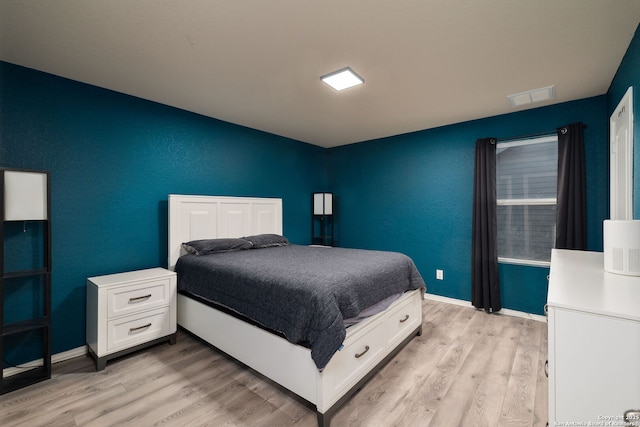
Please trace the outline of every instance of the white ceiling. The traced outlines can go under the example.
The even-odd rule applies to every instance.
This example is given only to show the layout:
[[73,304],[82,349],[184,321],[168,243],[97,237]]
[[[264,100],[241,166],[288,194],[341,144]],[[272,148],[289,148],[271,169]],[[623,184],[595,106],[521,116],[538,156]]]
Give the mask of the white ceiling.
[[[640,21],[640,0],[320,0],[1,0],[0,5],[0,59],[13,63],[324,147],[347,144],[593,96],[605,94]],[[338,93],[321,82],[319,76],[349,66],[364,78],[366,84]],[[511,108],[506,95],[555,84],[556,99],[525,107]]]

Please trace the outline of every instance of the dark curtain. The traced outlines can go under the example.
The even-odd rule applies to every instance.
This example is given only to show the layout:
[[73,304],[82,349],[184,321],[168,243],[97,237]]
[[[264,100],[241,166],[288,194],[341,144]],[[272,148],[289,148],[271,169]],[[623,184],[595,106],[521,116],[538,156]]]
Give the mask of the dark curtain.
[[472,303],[475,307],[483,309],[488,312],[498,312],[501,308],[498,272],[497,239],[496,171],[496,138],[485,138],[476,140],[474,183],[473,210],[472,239]]
[[558,129],[558,170],[556,238],[555,248],[563,249],[586,250],[586,194],[583,127],[583,123],[577,122]]

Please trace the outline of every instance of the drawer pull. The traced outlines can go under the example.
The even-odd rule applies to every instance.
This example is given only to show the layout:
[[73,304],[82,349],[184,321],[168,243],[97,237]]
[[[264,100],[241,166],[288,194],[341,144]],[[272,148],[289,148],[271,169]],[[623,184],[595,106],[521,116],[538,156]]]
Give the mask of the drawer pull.
[[356,353],[355,356],[355,358],[359,358],[365,355],[370,349],[371,348],[367,345],[364,350],[360,353]]
[[403,323],[406,322],[409,318],[410,317],[407,313],[404,318],[399,320],[400,323]]
[[135,332],[149,327],[153,324],[149,323],[148,324],[141,326],[137,327],[133,327],[128,330],[131,332]]
[[136,302],[150,298],[153,295],[150,294],[146,295],[137,297],[133,297],[129,298],[129,302]]
[[545,362],[544,369],[545,375],[548,379],[549,375],[549,362],[547,359]]

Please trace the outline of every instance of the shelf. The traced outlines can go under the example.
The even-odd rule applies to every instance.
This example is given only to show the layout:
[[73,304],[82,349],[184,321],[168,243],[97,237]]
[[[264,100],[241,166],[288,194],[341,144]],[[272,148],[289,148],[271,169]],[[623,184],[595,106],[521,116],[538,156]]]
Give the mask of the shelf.
[[49,327],[49,321],[48,317],[41,317],[37,318],[34,318],[23,321],[5,325],[2,331],[1,336],[5,337],[6,336],[22,333]]
[[320,238],[315,236],[312,240],[312,244],[319,245],[332,246],[333,242],[332,237],[327,236],[327,237]]
[[49,274],[51,272],[46,268],[38,268],[40,269],[25,270],[21,271],[9,272],[5,272],[2,278],[7,279],[25,277],[41,275]]
[[45,366],[38,366],[40,367],[28,368],[23,372],[3,378],[3,380],[0,384],[0,394],[4,394],[16,390],[51,378],[51,374],[50,369]]

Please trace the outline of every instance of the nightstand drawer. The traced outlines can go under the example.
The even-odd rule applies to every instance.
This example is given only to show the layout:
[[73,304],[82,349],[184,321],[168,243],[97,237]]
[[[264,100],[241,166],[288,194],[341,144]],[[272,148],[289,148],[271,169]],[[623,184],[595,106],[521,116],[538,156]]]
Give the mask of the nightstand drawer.
[[156,280],[109,289],[107,298],[108,304],[108,318],[135,313],[141,311],[163,306],[170,304],[171,293],[170,278],[163,278]]
[[170,310],[169,306],[164,308],[146,312],[136,315],[128,316],[109,321],[107,325],[107,350],[111,352],[122,348],[126,348],[171,334]]

